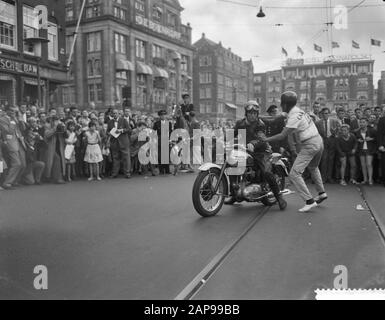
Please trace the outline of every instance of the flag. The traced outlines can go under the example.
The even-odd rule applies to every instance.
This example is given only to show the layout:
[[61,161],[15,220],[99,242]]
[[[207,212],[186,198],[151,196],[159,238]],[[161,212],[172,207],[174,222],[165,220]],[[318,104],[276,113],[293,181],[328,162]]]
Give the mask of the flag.
[[373,39],[371,39],[371,45],[373,46],[377,46],[381,47],[381,41]]
[[322,47],[317,45],[318,44],[314,44],[314,50],[320,52],[322,52]]
[[357,42],[353,41],[352,42],[352,47],[356,49],[360,49],[360,46]]
[[303,57],[304,53],[304,52],[301,47],[297,46],[297,53],[301,54]]
[[285,49],[285,48],[282,47],[282,54],[284,54],[287,58],[288,54],[286,50]]
[[333,41],[332,44],[332,48],[340,48],[340,46],[338,42]]

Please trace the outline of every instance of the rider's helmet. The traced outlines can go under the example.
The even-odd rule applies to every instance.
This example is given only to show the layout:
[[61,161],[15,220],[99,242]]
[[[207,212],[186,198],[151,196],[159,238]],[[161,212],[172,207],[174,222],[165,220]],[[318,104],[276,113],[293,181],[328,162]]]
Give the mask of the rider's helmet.
[[257,101],[253,100],[250,100],[250,102],[249,100],[245,106],[245,115],[247,116],[248,113],[252,111],[257,112],[259,116],[260,108],[260,107]]
[[287,91],[283,93],[281,97],[281,103],[282,111],[288,113],[297,103],[298,98],[296,93],[292,91]]

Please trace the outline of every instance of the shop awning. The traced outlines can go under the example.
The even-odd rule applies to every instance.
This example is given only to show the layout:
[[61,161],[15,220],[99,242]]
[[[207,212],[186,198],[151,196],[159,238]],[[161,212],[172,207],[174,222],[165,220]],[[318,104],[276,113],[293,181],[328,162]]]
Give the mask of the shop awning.
[[235,110],[239,108],[235,105],[230,103],[226,103],[226,106],[230,108],[235,109]]
[[118,59],[117,57],[116,62],[116,71],[120,72],[123,71],[134,71],[135,69],[134,65],[131,61],[123,59]]
[[159,77],[168,79],[169,77],[169,75],[167,71],[161,68],[157,67],[154,66],[153,69],[153,73],[154,77]]
[[142,74],[151,75],[153,74],[153,72],[152,68],[144,63],[138,61],[136,64],[137,72],[138,74]]
[[177,60],[181,60],[181,58],[182,58],[180,53],[175,51],[172,51],[171,54],[172,59]]

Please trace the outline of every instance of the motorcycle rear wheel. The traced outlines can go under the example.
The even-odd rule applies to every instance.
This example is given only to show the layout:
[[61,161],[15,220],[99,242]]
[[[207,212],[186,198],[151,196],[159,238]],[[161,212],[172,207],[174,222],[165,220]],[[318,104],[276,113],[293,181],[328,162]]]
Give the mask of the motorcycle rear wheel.
[[[225,196],[227,193],[227,182],[225,176],[223,176],[220,182],[218,190],[216,194],[214,194],[212,189],[214,188],[220,176],[220,171],[217,169],[208,171],[200,172],[195,182],[193,187],[192,198],[194,207],[198,214],[205,218],[214,216],[220,211],[224,204]],[[213,200],[213,204],[211,207],[209,203]]]

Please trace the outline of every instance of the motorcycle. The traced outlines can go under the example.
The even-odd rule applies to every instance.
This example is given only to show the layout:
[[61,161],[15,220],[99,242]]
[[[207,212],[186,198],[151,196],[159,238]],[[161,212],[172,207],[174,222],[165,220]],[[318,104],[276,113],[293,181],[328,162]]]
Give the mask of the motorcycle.
[[[246,159],[246,168],[242,174],[235,176],[232,183],[236,202],[261,203],[266,206],[271,206],[275,205],[277,201],[268,184],[261,179],[255,169],[253,156],[242,145],[233,145],[239,149],[232,148],[228,158],[224,162],[222,166],[212,163],[205,163],[199,169],[200,172],[195,181],[192,193],[192,198],[194,207],[198,214],[204,217],[213,217],[220,211],[226,198],[231,196],[230,189],[229,169],[234,168],[234,163],[240,163],[242,159]],[[287,158],[283,158],[281,154],[274,153],[269,157],[272,167],[272,173],[274,174],[282,195],[284,195],[289,191],[285,189],[288,175],[289,162]]]

